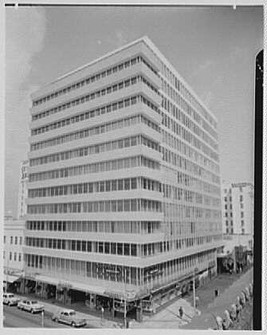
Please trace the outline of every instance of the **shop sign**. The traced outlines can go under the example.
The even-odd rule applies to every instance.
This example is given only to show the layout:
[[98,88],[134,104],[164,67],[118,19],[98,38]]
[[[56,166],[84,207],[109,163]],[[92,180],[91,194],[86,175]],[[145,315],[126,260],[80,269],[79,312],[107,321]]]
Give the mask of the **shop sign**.
[[63,288],[61,289],[65,288],[68,289],[72,288],[72,285],[68,282],[63,281],[59,281],[58,285],[56,286],[59,288]]

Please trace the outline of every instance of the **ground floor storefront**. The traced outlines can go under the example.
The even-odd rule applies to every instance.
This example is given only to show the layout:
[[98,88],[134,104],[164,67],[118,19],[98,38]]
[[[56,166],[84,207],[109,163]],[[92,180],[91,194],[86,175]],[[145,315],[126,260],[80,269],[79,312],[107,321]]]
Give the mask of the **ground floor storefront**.
[[29,276],[25,276],[21,278],[19,286],[17,288],[17,292],[21,294],[31,295],[37,298],[57,303],[67,307],[80,306],[87,309],[90,312],[97,312],[101,314],[112,318],[117,317],[126,320],[127,318],[134,319],[140,322],[144,313],[155,313],[171,300],[176,299],[185,295],[192,291],[194,286],[196,288],[204,284],[216,275],[216,266],[214,262],[211,262],[208,268],[200,271],[196,267],[195,271],[191,272],[184,276],[156,289],[148,290],[140,296],[132,295],[126,295],[125,292],[112,292],[100,287],[95,286],[96,290],[94,293],[88,289],[91,287],[80,283],[80,289],[74,288],[70,283],[59,281],[55,278],[42,276],[33,277]]

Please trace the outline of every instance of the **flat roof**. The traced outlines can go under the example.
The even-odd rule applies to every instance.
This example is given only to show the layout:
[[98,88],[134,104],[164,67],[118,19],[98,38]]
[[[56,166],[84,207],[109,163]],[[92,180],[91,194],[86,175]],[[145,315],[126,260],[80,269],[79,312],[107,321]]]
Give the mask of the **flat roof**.
[[170,69],[179,79],[182,83],[188,90],[196,100],[217,123],[218,121],[217,117],[212,113],[198,96],[192,88],[179,73],[176,69],[168,60],[156,46],[151,40],[148,36],[144,36],[136,40],[114,50],[100,57],[65,74],[48,83],[43,85],[41,89],[33,93],[34,94],[44,88],[78,72],[101,61],[134,45],[141,42],[145,43],[157,57],[165,63]]

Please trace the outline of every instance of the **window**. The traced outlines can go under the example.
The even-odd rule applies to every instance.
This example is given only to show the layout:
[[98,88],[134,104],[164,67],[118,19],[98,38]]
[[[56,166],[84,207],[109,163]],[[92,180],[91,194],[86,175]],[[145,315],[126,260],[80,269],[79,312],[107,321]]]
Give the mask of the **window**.
[[12,260],[12,252],[10,252],[9,255],[9,260]]
[[17,240],[18,240],[17,236],[15,236],[15,245],[17,245]]
[[137,187],[137,179],[136,178],[132,178],[131,181],[131,189],[136,189]]
[[4,245],[6,242],[6,236],[4,234]]
[[123,244],[122,243],[118,243],[117,246],[117,253],[118,255],[122,255],[123,253]]
[[124,182],[124,188],[125,190],[129,190],[130,188],[130,179],[125,179]]
[[244,201],[243,200],[243,196],[241,194],[240,196],[240,202]]
[[119,180],[118,181],[118,190],[123,190],[123,180],[121,179]]

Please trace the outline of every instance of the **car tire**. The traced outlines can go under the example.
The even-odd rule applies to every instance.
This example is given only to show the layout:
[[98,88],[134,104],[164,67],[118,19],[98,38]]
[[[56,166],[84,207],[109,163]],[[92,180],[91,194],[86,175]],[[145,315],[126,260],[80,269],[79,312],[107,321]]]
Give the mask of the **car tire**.
[[76,326],[75,322],[72,322],[71,325],[72,327],[76,327]]

